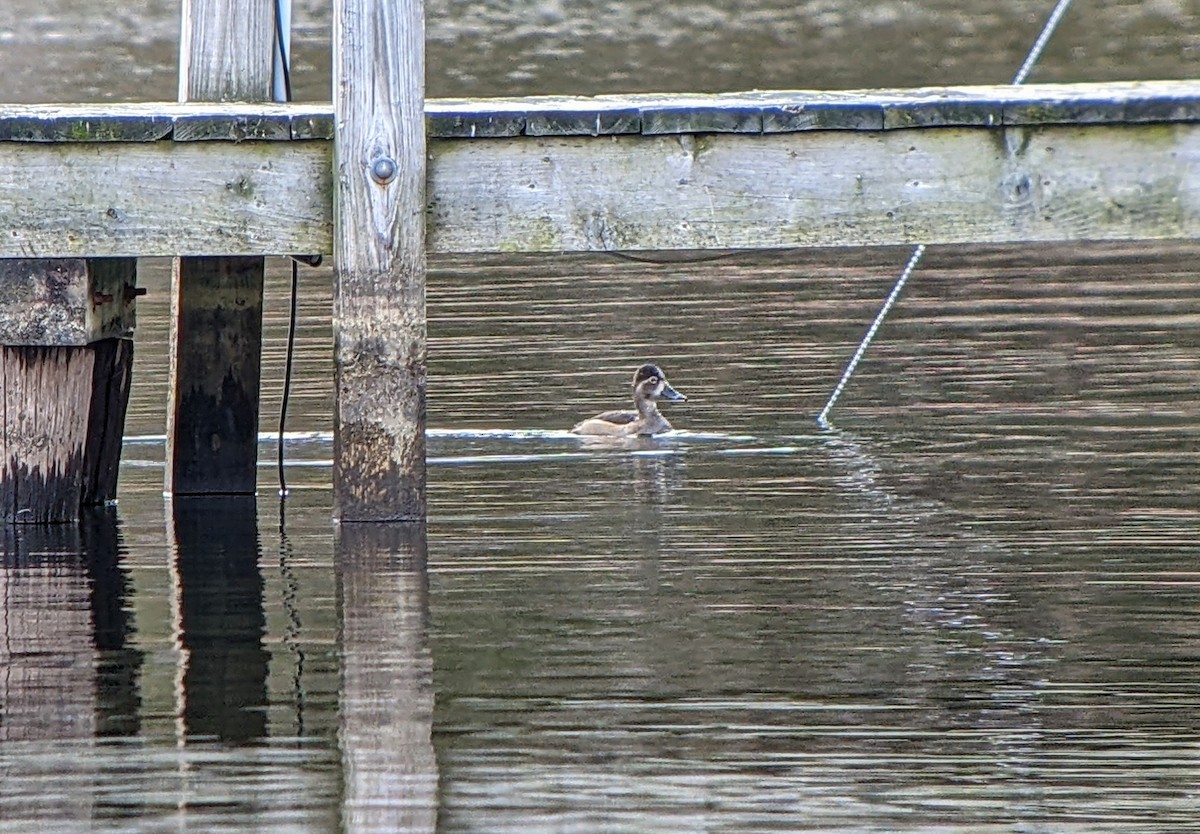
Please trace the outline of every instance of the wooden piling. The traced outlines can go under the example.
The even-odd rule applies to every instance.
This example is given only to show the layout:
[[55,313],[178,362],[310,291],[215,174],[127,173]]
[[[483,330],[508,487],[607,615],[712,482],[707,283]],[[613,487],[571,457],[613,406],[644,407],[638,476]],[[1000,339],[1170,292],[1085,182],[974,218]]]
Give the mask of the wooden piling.
[[[264,260],[260,257],[244,258],[176,258],[173,280],[171,349],[165,489],[170,494],[251,494],[255,492],[259,396]],[[181,32],[180,101],[267,101],[271,98],[274,24],[272,0],[184,0]]]
[[335,514],[340,521],[416,520],[425,518],[425,393],[426,389],[425,252],[426,138],[424,112],[424,13],[422,0],[337,0],[334,5],[334,108],[335,118],[334,317],[336,384],[334,471]]
[[77,521],[82,506],[114,500],[133,352],[131,339],[136,278],[136,260],[120,259],[0,259],[0,523],[53,523]]

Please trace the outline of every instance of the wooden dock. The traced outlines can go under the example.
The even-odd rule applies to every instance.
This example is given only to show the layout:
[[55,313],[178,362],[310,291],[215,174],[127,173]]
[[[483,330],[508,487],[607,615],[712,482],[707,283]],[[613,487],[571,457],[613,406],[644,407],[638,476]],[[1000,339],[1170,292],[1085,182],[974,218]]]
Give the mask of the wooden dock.
[[[416,520],[424,517],[425,259],[428,253],[731,250],[829,246],[1180,239],[1200,237],[1200,81],[852,91],[759,91],[722,95],[656,95],[424,101],[423,14],[420,1],[340,0],[335,5],[335,84],[331,105],[191,101],[204,98],[264,98],[269,69],[268,0],[186,0],[181,103],[0,106],[0,260],[0,287],[0,337],[5,409],[0,447],[0,521],[70,521],[80,505],[115,495],[112,435],[123,420],[131,348],[99,344],[130,339],[138,256],[178,257],[167,487],[172,493],[253,492],[263,255],[333,253],[335,266],[334,334],[337,378],[334,489],[339,520]],[[34,405],[52,394],[56,363],[73,369],[75,398],[50,409]],[[248,66],[240,49],[248,31],[259,48]]]

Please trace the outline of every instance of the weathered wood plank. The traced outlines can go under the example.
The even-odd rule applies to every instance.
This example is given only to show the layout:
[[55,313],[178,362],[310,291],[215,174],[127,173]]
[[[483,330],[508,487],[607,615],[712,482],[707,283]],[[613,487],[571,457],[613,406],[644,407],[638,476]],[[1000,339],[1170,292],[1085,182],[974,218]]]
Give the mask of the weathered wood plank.
[[1193,238],[1200,236],[1200,125],[1178,124],[1137,127],[943,128],[937,130],[647,137],[547,138],[508,143],[436,141],[431,145],[429,249],[434,252],[652,250],[940,243]]
[[442,100],[435,109],[425,108],[429,137],[456,138],[492,138],[521,136],[525,130],[529,101],[522,99],[455,100]]
[[220,114],[208,114],[198,113],[193,115],[181,115],[175,120],[172,138],[177,142],[192,141],[282,141],[292,139],[292,120],[289,114],[264,114],[260,116],[242,116],[233,118]]
[[274,29],[273,4],[267,0],[183,0],[180,40],[179,101],[269,101],[271,96]]
[[104,339],[131,335],[134,324],[134,299],[137,290],[134,259],[5,259],[0,259],[0,344],[12,345],[81,346]]
[[169,137],[174,129],[174,118],[157,112],[115,113],[107,109],[94,106],[86,108],[31,108],[0,108],[0,142],[133,142],[154,141]]
[[84,450],[92,386],[94,351],[89,347],[0,346],[0,523],[42,524],[74,521],[79,518],[84,470]]
[[[332,139],[332,111],[329,104],[253,102],[116,102],[105,104],[0,104],[0,142],[149,142],[165,139],[220,141],[311,139]],[[176,125],[188,126],[184,133],[176,135]],[[208,124],[203,131],[196,126]]]
[[[1133,82],[842,91],[782,90],[706,95],[639,94],[586,97],[545,96],[483,99],[430,99],[424,108],[431,138],[491,138],[524,135],[612,135],[632,133],[763,132],[904,129],[916,127],[1069,124],[1109,124],[1200,121],[1200,81],[1145,81]],[[88,142],[149,141],[166,138],[242,141],[243,140],[332,139],[331,105],[237,102],[215,102],[24,105],[0,104],[0,141]]]
[[0,143],[0,257],[128,256],[284,253],[331,250],[332,202],[331,146],[326,142],[183,143],[55,144]]
[[648,101],[640,105],[642,134],[653,135],[681,133],[762,133],[762,105],[753,101],[741,101],[736,98],[698,97],[672,96],[659,101]]
[[[94,353],[91,397],[83,459],[84,468],[81,492],[81,503],[85,506],[97,505],[116,500],[119,467],[125,421],[131,385],[134,341],[130,338],[111,338],[95,343],[91,348]],[[136,261],[131,260],[131,269],[135,269]]]
[[334,469],[335,514],[343,521],[423,520],[425,516],[425,420],[426,364],[425,276],[426,142],[424,112],[424,0],[400,0],[384,3],[367,0],[337,0],[334,5],[334,105],[337,118],[334,315],[336,390]]
[[[430,140],[428,251],[590,251],[609,248],[649,249],[732,248],[881,244],[1200,238],[1200,122],[1113,125],[947,128],[894,131],[811,131],[762,135],[521,137],[475,141]],[[326,141],[73,144],[0,143],[0,257],[330,252],[332,248],[331,148]],[[1034,188],[1024,197],[1009,193],[1023,173]]]
[[[642,132],[642,114],[640,109],[619,96],[610,98],[596,97],[587,99],[571,98],[552,99],[547,97],[535,99],[536,106],[525,108],[525,134],[531,136],[559,135],[566,136],[590,136],[636,134]],[[442,102],[430,102],[426,106],[427,117],[431,123]]]
[[136,259],[0,260],[0,365],[0,435],[0,521],[23,523],[68,522],[78,518],[82,504],[102,503],[115,497],[132,356],[132,341],[120,337],[131,335],[136,282]]
[[255,492],[263,296],[263,270],[261,257],[178,258],[172,283],[172,311],[173,333],[168,412],[165,492],[175,495],[248,494]]

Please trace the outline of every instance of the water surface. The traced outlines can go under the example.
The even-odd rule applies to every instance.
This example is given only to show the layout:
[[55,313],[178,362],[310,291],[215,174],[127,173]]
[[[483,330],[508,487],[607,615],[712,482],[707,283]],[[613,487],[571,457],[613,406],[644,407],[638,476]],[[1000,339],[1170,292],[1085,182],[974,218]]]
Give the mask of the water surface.
[[[1181,831],[1195,828],[1198,808],[1200,448],[1200,244],[933,248],[835,412],[830,431],[813,421],[908,250],[814,250],[642,263],[613,257],[436,259],[429,283],[429,527],[333,530],[329,489],[332,411],[329,270],[303,270],[297,376],[285,441],[289,499],[275,498],[274,443],[285,337],[287,266],[270,261],[259,498],[168,502],[161,497],[169,265],[143,260],[135,380],[117,507],[71,528],[7,530],[0,567],[0,830],[9,831],[913,831]],[[881,4],[447,4],[430,6],[430,91],[437,95],[978,82],[1009,78],[1048,4],[879,3]],[[9,100],[173,97],[175,3],[11,3],[0,9],[0,93]],[[1169,2],[1077,4],[1036,77],[1054,80],[1196,76],[1196,9]],[[578,417],[624,404],[633,367],[658,360],[689,401],[669,407],[677,434],[627,445],[588,445],[564,432]],[[297,53],[305,97],[325,98],[328,62],[323,4],[303,3]],[[40,71],[37,56],[57,56],[61,80]]]

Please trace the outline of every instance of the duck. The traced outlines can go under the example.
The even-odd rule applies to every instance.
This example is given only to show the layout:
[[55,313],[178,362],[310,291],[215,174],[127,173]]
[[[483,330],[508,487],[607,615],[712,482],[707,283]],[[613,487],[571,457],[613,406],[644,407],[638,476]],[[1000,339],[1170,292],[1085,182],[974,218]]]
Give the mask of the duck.
[[686,397],[671,386],[660,367],[651,363],[640,365],[633,375],[633,388],[634,410],[616,410],[604,412],[577,423],[570,431],[575,434],[589,436],[650,436],[672,430],[672,425],[659,411],[657,401],[661,399],[672,401],[687,401]]

